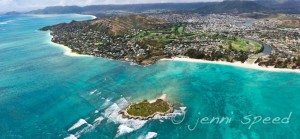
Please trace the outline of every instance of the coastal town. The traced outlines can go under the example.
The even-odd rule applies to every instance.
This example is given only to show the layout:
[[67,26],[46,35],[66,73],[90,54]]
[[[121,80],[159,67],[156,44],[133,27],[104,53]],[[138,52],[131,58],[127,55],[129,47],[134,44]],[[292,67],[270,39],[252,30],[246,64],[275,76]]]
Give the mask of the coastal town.
[[[186,29],[187,32],[198,32],[200,31],[213,34],[220,34],[228,36],[232,36],[246,38],[250,40],[254,40],[270,47],[271,48],[263,48],[269,50],[265,50],[263,55],[248,55],[249,57],[253,56],[257,58],[256,63],[262,66],[275,66],[275,68],[284,68],[299,69],[300,61],[299,62],[300,50],[300,39],[299,41],[300,33],[299,25],[300,15],[278,15],[278,17],[262,19],[257,20],[252,18],[241,18],[240,16],[222,15],[213,14],[205,16],[202,16],[198,14],[186,15],[182,15],[178,14],[174,15],[170,14],[168,15],[162,14],[164,15],[154,15],[155,17],[164,19],[168,21],[175,22],[188,22]],[[212,48],[211,46],[208,48]]]
[[52,41],[56,43],[64,45],[72,49],[76,53],[131,62],[143,65],[153,64],[160,59],[164,58],[181,57],[183,56],[198,59],[202,59],[212,61],[220,61],[250,63],[256,63],[261,66],[279,68],[300,69],[300,31],[298,27],[300,24],[300,15],[294,15],[280,14],[264,18],[257,19],[241,15],[217,14],[213,14],[203,15],[195,13],[154,13],[156,14],[136,15],[131,15],[119,17],[100,18],[89,21],[75,21],[42,28],[41,30],[50,30],[53,37]]

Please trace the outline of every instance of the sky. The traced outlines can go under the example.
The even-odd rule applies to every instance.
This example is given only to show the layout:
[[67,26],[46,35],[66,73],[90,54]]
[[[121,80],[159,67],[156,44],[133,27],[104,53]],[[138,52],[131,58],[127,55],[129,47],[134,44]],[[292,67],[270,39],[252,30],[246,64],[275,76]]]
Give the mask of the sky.
[[221,0],[0,0],[0,12],[17,11],[29,11],[31,10],[43,8],[49,6],[59,6],[76,5],[81,6],[92,5],[96,5],[115,4],[125,4],[144,3],[166,3],[171,2],[175,3],[184,2],[194,2],[223,1]]

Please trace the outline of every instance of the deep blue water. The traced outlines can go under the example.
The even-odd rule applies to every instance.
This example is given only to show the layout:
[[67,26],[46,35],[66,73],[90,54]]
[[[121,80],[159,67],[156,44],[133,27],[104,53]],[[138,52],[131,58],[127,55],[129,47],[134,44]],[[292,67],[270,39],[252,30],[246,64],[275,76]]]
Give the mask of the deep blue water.
[[[300,139],[300,104],[300,74],[260,71],[223,65],[167,61],[161,61],[156,64],[146,67],[136,66],[129,63],[92,57],[72,57],[64,55],[63,50],[51,44],[48,32],[37,31],[41,27],[74,20],[89,20],[91,16],[73,15],[27,15],[20,16],[0,16],[0,139],[13,138],[63,138],[67,137],[90,138],[145,138],[147,134],[157,133],[156,138],[172,138],[239,139],[251,138],[256,139],[293,139]],[[128,120],[118,117],[116,112],[128,102],[134,102],[158,97],[163,94],[167,94],[167,99],[173,103],[181,116],[176,116],[178,121],[185,113],[185,118],[181,124],[173,124],[170,119],[142,121],[136,120]],[[251,114],[257,116],[269,117],[273,118],[278,117],[283,118],[288,116],[292,112],[289,123],[275,124],[265,124],[259,123],[254,125],[249,129],[249,124],[240,124],[243,117]],[[188,127],[193,128],[198,118],[207,117],[219,117],[221,116],[231,117],[233,121],[228,124],[198,124],[194,130],[190,131]]]

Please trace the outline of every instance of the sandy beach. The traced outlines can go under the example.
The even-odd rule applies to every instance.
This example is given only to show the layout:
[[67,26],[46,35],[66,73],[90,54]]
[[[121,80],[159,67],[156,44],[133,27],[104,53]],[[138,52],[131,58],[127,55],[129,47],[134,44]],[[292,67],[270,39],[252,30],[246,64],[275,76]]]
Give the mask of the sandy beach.
[[[93,56],[80,54],[73,52],[72,51],[69,47],[68,47],[61,44],[55,43],[51,41],[51,45],[52,44],[61,48],[64,49],[64,55],[76,57],[91,57]],[[85,15],[87,16],[91,16],[93,18],[91,19],[96,19],[97,17],[93,15]],[[50,36],[51,40],[53,37],[51,34],[50,30],[48,35]],[[76,15],[82,15],[80,14],[73,14]]]
[[149,103],[153,103],[156,102],[157,99],[166,100],[167,94],[163,94],[163,95],[156,99],[150,100],[149,99]]
[[[76,57],[92,57],[90,55],[86,55],[80,54],[73,52],[72,51],[70,48],[61,44],[55,43],[50,40],[50,43],[63,49],[64,51],[64,55]],[[54,37],[50,34],[50,30],[48,35],[52,38],[51,39]]]
[[[180,61],[189,62],[204,63],[219,64],[233,66],[250,69],[261,70],[265,71],[278,72],[289,72],[300,73],[300,70],[298,69],[277,68],[271,67],[273,66],[265,67],[259,66],[258,64],[252,63],[254,64],[246,63],[236,62],[232,63],[223,61],[211,61],[199,59],[195,59],[186,57],[174,57],[172,58],[164,58],[159,60],[164,61]],[[64,54],[68,56],[79,57],[93,57],[90,55],[86,55],[80,54],[73,52],[72,51],[69,47],[59,44],[55,43],[51,41],[52,44],[61,48],[64,49]],[[49,35],[51,38],[51,40],[53,36],[52,36],[49,31]]]
[[300,70],[298,69],[294,70],[294,69],[279,68],[275,68],[270,66],[271,67],[263,67],[253,63],[253,64],[237,62],[233,63],[222,61],[211,61],[199,59],[185,58],[177,57],[173,57],[175,58],[167,59],[160,59],[163,61],[179,61],[190,62],[203,63],[220,64],[224,65],[235,66],[243,68],[259,70],[275,72],[289,72],[300,73]]
[[93,15],[89,15],[92,16],[92,19],[96,19],[97,17]]

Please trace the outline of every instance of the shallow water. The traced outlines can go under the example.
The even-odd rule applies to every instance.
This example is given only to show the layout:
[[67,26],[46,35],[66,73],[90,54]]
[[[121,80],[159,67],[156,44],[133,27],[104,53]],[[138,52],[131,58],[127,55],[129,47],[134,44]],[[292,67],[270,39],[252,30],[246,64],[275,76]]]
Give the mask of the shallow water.
[[[63,15],[37,16],[29,15],[27,16],[8,16],[0,17],[0,28],[0,138],[62,138],[72,136],[83,138],[133,138],[144,137],[157,133],[157,138],[232,138],[236,139],[245,138],[296,138],[300,138],[300,121],[296,118],[300,116],[300,74],[260,71],[223,65],[169,61],[161,61],[156,64],[145,67],[133,65],[129,63],[92,57],[71,57],[63,55],[63,49],[56,47],[50,43],[50,39],[46,32],[37,31],[42,27],[72,20],[89,20],[91,16],[73,15]],[[160,120],[138,121],[124,120],[114,114],[128,103],[159,97],[162,94],[167,94],[167,97],[179,111],[181,107],[186,107],[185,118],[181,124],[174,124],[168,119]],[[255,124],[249,131],[248,126],[240,123],[244,116],[251,114],[258,116],[283,117],[288,116],[292,112],[289,124]],[[206,117],[228,116],[232,118],[232,122],[228,124],[198,124],[194,130],[190,131],[188,127],[194,127],[198,118]],[[177,121],[184,117],[178,116]]]

